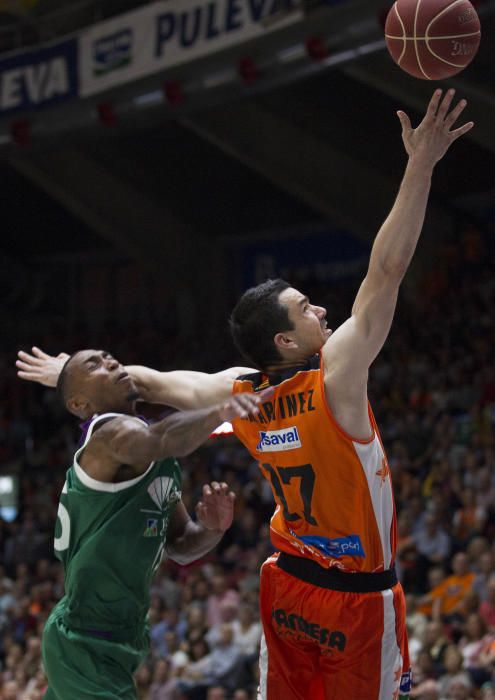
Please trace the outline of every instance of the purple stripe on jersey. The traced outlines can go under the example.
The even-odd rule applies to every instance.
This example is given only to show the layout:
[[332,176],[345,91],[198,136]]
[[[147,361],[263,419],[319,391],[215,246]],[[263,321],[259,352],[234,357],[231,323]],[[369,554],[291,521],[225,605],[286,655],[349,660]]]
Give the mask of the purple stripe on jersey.
[[[77,448],[78,449],[84,444],[89,428],[92,423],[97,416],[96,414],[89,419],[79,425],[81,432],[80,438],[78,443]],[[135,417],[139,418],[149,425],[150,421],[140,414]]]

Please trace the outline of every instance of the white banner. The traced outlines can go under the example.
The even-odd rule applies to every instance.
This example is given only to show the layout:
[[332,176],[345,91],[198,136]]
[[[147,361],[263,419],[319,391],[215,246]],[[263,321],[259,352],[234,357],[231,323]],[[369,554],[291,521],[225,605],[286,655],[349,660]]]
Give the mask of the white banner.
[[80,59],[80,95],[88,96],[257,37],[300,20],[302,16],[298,0],[170,0],[158,2],[94,26],[81,34],[79,43]]

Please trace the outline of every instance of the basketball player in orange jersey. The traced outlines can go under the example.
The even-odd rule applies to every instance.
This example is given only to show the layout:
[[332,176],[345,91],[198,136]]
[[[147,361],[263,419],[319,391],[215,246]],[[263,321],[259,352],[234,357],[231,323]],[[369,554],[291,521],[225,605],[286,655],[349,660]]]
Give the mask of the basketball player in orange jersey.
[[[405,622],[404,594],[394,572],[396,530],[394,502],[387,460],[367,397],[368,370],[387,338],[394,314],[399,287],[411,261],[422,228],[434,167],[455,140],[473,128],[472,121],[456,129],[452,128],[467,104],[464,100],[451,109],[454,91],[435,91],[421,125],[413,130],[408,116],[399,111],[408,162],[398,196],[373,245],[368,271],[354,302],[350,318],[333,333],[327,327],[325,309],[311,304],[306,296],[280,280],[269,281],[244,293],[230,319],[234,341],[247,359],[261,370],[234,381],[234,392],[253,392],[272,385],[274,394],[255,418],[235,421],[234,431],[252,454],[271,483],[276,503],[271,529],[272,542],[280,551],[263,565],[261,575],[261,611],[264,633],[260,662],[260,700],[395,700],[408,697],[411,684]],[[143,368],[130,369],[147,399],[186,408],[194,383],[198,400],[217,401],[233,378],[231,374],[189,377],[170,376]],[[17,364],[24,378],[51,384],[58,362],[36,350],[37,358],[23,353]]]

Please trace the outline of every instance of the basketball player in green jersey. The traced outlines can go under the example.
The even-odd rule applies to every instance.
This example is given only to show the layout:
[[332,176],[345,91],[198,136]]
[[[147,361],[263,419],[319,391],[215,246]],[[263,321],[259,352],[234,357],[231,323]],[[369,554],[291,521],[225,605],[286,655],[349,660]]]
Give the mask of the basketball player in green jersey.
[[203,487],[203,497],[197,508],[198,522],[193,524],[181,500],[181,471],[173,456],[185,456],[199,447],[219,424],[255,411],[260,402],[244,396],[233,398],[214,408],[178,413],[152,425],[134,414],[139,393],[132,378],[119,362],[105,351],[83,350],[66,360],[58,380],[58,389],[67,408],[81,419],[89,419],[84,439],[68,471],[60,499],[55,535],[55,551],[65,570],[65,595],[54,608],[46,624],[43,637],[43,658],[49,684],[44,700],[136,700],[133,674],[150,647],[146,620],[151,581],[164,553],[179,563],[187,563],[202,556],[217,544],[232,521],[234,496],[225,484],[212,483]]

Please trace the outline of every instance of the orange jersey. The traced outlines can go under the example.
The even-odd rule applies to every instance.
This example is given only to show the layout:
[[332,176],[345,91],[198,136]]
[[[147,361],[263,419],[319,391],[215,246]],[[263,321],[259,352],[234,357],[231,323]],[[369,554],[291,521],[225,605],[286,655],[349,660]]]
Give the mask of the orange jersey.
[[396,522],[390,471],[371,408],[369,413],[374,435],[367,441],[359,441],[347,434],[336,422],[326,400],[321,359],[317,355],[303,367],[294,368],[270,375],[255,373],[241,377],[234,384],[234,393],[260,391],[272,385],[276,391],[270,400],[262,404],[258,415],[234,421],[235,434],[258,462],[265,477],[270,481],[277,507],[271,521],[271,538],[275,547],[288,553],[311,558],[326,568],[335,566],[348,571],[377,572],[391,568],[395,558]]

